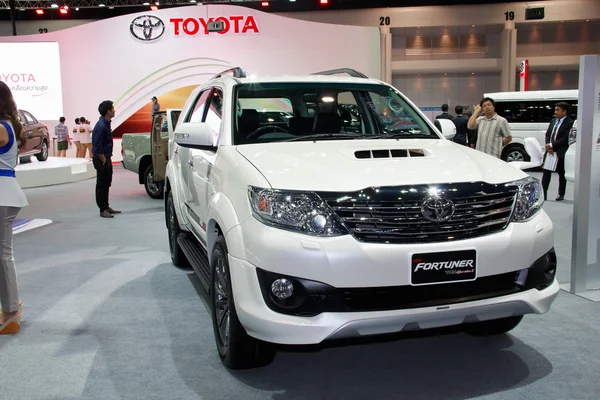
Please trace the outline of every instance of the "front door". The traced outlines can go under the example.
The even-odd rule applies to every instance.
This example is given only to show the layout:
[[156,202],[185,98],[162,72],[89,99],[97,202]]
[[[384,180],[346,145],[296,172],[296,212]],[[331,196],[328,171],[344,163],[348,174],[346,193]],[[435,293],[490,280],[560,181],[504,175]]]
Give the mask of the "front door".
[[[206,243],[207,238],[208,204],[212,197],[213,189],[211,183],[211,173],[217,154],[213,151],[193,149],[192,152],[192,158],[193,178],[189,185],[190,193],[190,205],[192,209],[192,213],[200,227],[199,233],[202,240]],[[223,93],[222,89],[215,87],[209,97],[209,102],[204,117],[202,121],[210,125],[213,133],[214,145],[218,146],[223,116],[222,115],[224,107],[223,100]]]
[[173,147],[173,134],[181,113],[182,109],[167,109],[167,116],[168,134],[169,132],[168,139],[168,157],[170,158],[172,153]]
[[159,182],[164,181],[166,172],[166,167],[168,160],[168,142],[169,136],[167,112],[159,112],[154,115],[151,134],[152,148],[153,178],[155,182]]

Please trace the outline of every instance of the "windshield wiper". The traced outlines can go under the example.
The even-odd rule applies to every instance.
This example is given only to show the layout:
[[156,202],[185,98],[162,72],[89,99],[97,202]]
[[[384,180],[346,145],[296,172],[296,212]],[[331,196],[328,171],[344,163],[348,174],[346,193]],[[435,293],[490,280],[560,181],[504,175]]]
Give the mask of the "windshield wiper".
[[438,139],[438,137],[434,135],[428,134],[424,134],[419,131],[415,132],[410,130],[400,130],[402,131],[396,130],[392,131],[384,130],[385,134],[378,135],[371,137],[374,139],[394,139],[399,138],[422,139]]
[[317,134],[313,134],[304,136],[296,137],[291,139],[283,140],[284,142],[303,141],[314,141],[322,139],[335,139],[333,140],[340,139],[359,139],[366,138],[361,135],[350,134],[330,133],[321,133]]

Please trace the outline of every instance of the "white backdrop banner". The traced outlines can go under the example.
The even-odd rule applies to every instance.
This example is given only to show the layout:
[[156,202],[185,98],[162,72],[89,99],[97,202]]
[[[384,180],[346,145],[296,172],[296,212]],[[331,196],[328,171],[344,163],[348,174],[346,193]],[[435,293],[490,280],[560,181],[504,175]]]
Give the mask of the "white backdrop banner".
[[54,120],[62,115],[63,110],[59,47],[56,42],[43,42],[41,43],[0,43],[0,53],[2,57],[0,64],[0,80],[6,83],[11,89],[14,98],[19,107],[33,113],[40,120]]
[[[115,101],[117,114],[113,123],[113,129],[149,102],[150,98],[182,87],[201,84],[215,73],[236,66],[243,67],[249,74],[264,75],[306,74],[323,70],[346,67],[356,69],[373,78],[379,78],[380,70],[379,29],[372,27],[361,27],[325,24],[291,19],[243,7],[223,5],[210,5],[171,8],[116,17],[41,35],[0,37],[0,42],[56,42],[59,47],[64,115],[69,122],[82,114],[95,121],[98,103],[107,99]],[[208,22],[223,21],[225,32],[208,33]],[[48,113],[57,115],[51,120],[58,120],[60,108],[48,103]],[[34,115],[40,111],[36,110],[30,110]],[[3,52],[3,59],[9,54]]]

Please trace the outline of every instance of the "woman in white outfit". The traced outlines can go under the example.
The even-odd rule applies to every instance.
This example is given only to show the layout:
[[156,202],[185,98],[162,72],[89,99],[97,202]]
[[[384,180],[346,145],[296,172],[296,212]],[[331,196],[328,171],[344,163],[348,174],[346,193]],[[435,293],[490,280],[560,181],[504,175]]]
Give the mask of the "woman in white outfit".
[[15,169],[19,147],[23,145],[25,140],[22,135],[23,128],[18,119],[17,108],[9,88],[5,83],[0,81],[0,215],[0,298],[2,309],[0,316],[0,334],[16,333],[20,330],[21,314],[21,305],[18,294],[17,279],[12,246],[13,239],[12,224],[20,209],[28,204],[26,198],[15,177]]

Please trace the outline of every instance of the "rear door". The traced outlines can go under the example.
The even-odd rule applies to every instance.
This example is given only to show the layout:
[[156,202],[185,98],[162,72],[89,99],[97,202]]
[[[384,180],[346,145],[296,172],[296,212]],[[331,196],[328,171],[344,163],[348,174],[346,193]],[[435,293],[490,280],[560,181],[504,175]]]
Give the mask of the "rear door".
[[26,154],[31,152],[34,148],[34,141],[32,137],[31,127],[28,123],[22,110],[18,111],[18,118],[21,123],[23,127],[23,136],[25,139],[25,143],[19,151],[19,154]]
[[43,125],[37,121],[37,119],[27,111],[22,111],[27,123],[29,138],[28,138],[30,150],[40,149],[43,135]]
[[166,166],[168,159],[167,149],[169,136],[167,112],[159,112],[154,115],[152,126],[151,137],[152,146],[151,151],[153,167],[153,178],[155,182],[164,181],[166,172]]

